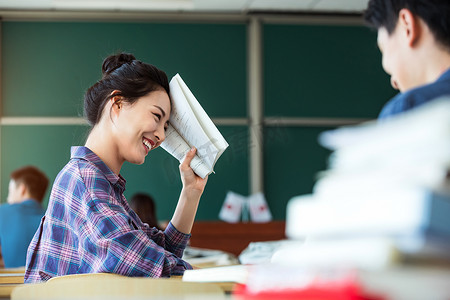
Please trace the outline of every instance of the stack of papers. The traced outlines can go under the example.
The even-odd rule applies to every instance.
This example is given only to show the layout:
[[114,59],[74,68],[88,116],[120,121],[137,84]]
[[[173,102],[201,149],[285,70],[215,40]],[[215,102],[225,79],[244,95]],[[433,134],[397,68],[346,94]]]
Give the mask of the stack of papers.
[[[346,127],[323,133],[320,137],[321,144],[333,151],[329,163],[329,169],[321,173],[315,186],[313,194],[296,197],[289,202],[287,213],[287,236],[292,239],[306,239],[305,245],[297,249],[290,248],[280,249],[273,261],[284,263],[287,257],[301,265],[333,265],[380,269],[405,260],[418,259],[450,261],[450,181],[449,177],[450,163],[450,98],[434,101],[419,108],[382,122],[370,122],[356,126]],[[294,252],[298,254],[292,258]]]
[[382,122],[370,122],[359,126],[347,127],[323,133],[319,139],[321,144],[333,151],[329,163],[329,170],[323,172],[314,189],[315,196],[333,201],[340,200],[354,196],[359,197],[378,192],[382,189],[416,188],[449,189],[448,172],[450,168],[450,99],[437,100],[419,108]]

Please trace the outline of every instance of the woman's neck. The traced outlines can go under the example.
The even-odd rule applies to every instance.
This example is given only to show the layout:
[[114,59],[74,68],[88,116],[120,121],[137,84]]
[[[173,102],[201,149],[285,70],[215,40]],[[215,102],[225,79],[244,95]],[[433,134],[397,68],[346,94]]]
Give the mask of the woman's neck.
[[118,150],[114,143],[112,138],[107,134],[108,131],[100,129],[101,125],[97,123],[94,127],[89,135],[85,144],[85,146],[95,153],[115,174],[119,175],[123,162],[119,159]]

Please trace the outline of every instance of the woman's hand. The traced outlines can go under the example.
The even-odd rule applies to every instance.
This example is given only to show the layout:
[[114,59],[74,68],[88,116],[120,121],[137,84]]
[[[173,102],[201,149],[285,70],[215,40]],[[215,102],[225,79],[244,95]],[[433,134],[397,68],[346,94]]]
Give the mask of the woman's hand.
[[183,184],[183,188],[186,192],[193,193],[199,193],[199,197],[203,192],[207,182],[208,176],[203,179],[196,174],[194,172],[190,166],[190,164],[196,153],[196,149],[192,148],[191,150],[186,153],[185,157],[179,167],[180,171],[181,179]]

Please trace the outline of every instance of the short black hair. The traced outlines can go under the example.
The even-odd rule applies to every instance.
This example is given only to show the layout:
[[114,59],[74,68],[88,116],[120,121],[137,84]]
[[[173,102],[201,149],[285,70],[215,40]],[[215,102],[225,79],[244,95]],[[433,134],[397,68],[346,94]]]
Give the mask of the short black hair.
[[368,25],[377,29],[381,28],[385,28],[390,35],[396,27],[400,10],[405,8],[411,11],[415,15],[422,19],[427,25],[437,41],[449,51],[450,51],[450,0],[369,0],[368,7],[364,13],[364,18]]

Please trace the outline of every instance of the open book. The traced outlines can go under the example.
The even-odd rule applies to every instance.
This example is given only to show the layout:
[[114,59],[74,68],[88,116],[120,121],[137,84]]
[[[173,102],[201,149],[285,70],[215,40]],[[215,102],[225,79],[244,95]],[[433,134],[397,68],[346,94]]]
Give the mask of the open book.
[[172,102],[172,108],[165,140],[160,146],[181,162],[188,151],[194,146],[197,150],[196,155],[190,165],[196,174],[203,178],[213,172],[213,167],[218,159],[228,146],[228,144],[192,93],[182,79],[177,73],[170,82],[170,91]]

